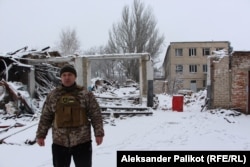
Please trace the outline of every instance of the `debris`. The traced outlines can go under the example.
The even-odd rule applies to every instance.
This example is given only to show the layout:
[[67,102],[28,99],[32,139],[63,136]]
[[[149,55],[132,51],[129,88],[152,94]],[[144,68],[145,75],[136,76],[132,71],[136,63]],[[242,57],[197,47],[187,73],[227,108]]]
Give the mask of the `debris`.
[[30,145],[34,145],[36,142],[36,138],[35,138],[32,140],[27,139],[24,143]]
[[22,84],[17,82],[11,83],[5,82],[7,81],[2,80],[1,82],[0,80],[0,86],[4,86],[9,95],[13,101],[9,101],[5,106],[7,111],[7,113],[12,114],[18,114],[20,112],[24,112],[24,111],[30,114],[34,114],[34,113],[26,99],[17,91],[13,85],[18,84],[20,85],[15,87],[22,87]]
[[33,124],[23,129],[13,133],[4,137],[0,139],[0,144],[5,143],[4,140],[12,136],[24,131],[34,126],[38,125],[38,123],[34,123],[36,124]]
[[205,102],[205,104],[201,106],[201,113],[203,111],[205,107],[207,107],[209,100],[210,99],[206,99]]
[[235,123],[235,122],[230,120],[226,117],[223,118],[229,123]]
[[25,125],[20,123],[15,123],[15,124],[7,126],[0,126],[0,128],[3,127],[7,127],[5,129],[0,131],[0,134],[4,132],[7,132],[9,129],[17,127],[21,127]]

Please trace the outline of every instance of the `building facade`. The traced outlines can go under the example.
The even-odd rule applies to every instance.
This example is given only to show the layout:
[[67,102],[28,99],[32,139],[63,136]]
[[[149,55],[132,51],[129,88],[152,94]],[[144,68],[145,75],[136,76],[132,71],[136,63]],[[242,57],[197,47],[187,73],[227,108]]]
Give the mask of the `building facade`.
[[181,90],[186,89],[191,90],[195,92],[206,88],[207,68],[207,57],[214,51],[224,50],[231,51],[230,42],[226,41],[199,41],[197,42],[171,42],[167,50],[163,64],[163,71],[165,79],[168,84],[168,90],[167,90],[169,94],[174,94]]

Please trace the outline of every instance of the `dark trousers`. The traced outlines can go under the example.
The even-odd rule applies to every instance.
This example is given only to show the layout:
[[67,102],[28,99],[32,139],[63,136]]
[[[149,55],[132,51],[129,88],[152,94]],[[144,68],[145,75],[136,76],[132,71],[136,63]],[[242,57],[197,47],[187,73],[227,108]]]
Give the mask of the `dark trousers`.
[[92,147],[91,140],[90,142],[84,143],[70,148],[58,145],[53,143],[52,146],[53,164],[54,167],[70,167],[71,159],[72,156],[75,164],[75,167],[91,167],[92,165]]

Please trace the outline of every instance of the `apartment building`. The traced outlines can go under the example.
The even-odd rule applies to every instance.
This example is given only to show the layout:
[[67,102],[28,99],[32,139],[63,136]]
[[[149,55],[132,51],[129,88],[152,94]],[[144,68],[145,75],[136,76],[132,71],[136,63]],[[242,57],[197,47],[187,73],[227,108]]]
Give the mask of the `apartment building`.
[[185,89],[191,90],[195,92],[206,88],[207,68],[207,57],[213,53],[211,52],[224,49],[228,51],[231,50],[230,42],[226,41],[198,41],[194,42],[171,42],[167,50],[163,64],[163,71],[165,79],[168,84],[168,93],[173,94],[177,93],[179,89],[180,90]]

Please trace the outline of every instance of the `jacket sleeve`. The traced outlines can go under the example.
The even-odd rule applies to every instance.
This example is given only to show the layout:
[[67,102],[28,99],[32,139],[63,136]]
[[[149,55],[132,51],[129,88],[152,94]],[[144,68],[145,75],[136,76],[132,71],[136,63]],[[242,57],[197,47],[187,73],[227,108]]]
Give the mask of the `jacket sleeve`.
[[94,135],[97,137],[104,137],[103,120],[101,112],[100,107],[93,93],[92,92],[88,92],[87,95],[87,103],[88,115],[90,119],[91,124],[92,124],[94,131]]
[[48,131],[51,127],[54,119],[54,113],[52,109],[53,102],[52,104],[50,101],[51,97],[52,96],[48,95],[45,101],[43,106],[42,111],[39,122],[38,127],[36,134],[36,138],[46,138]]

